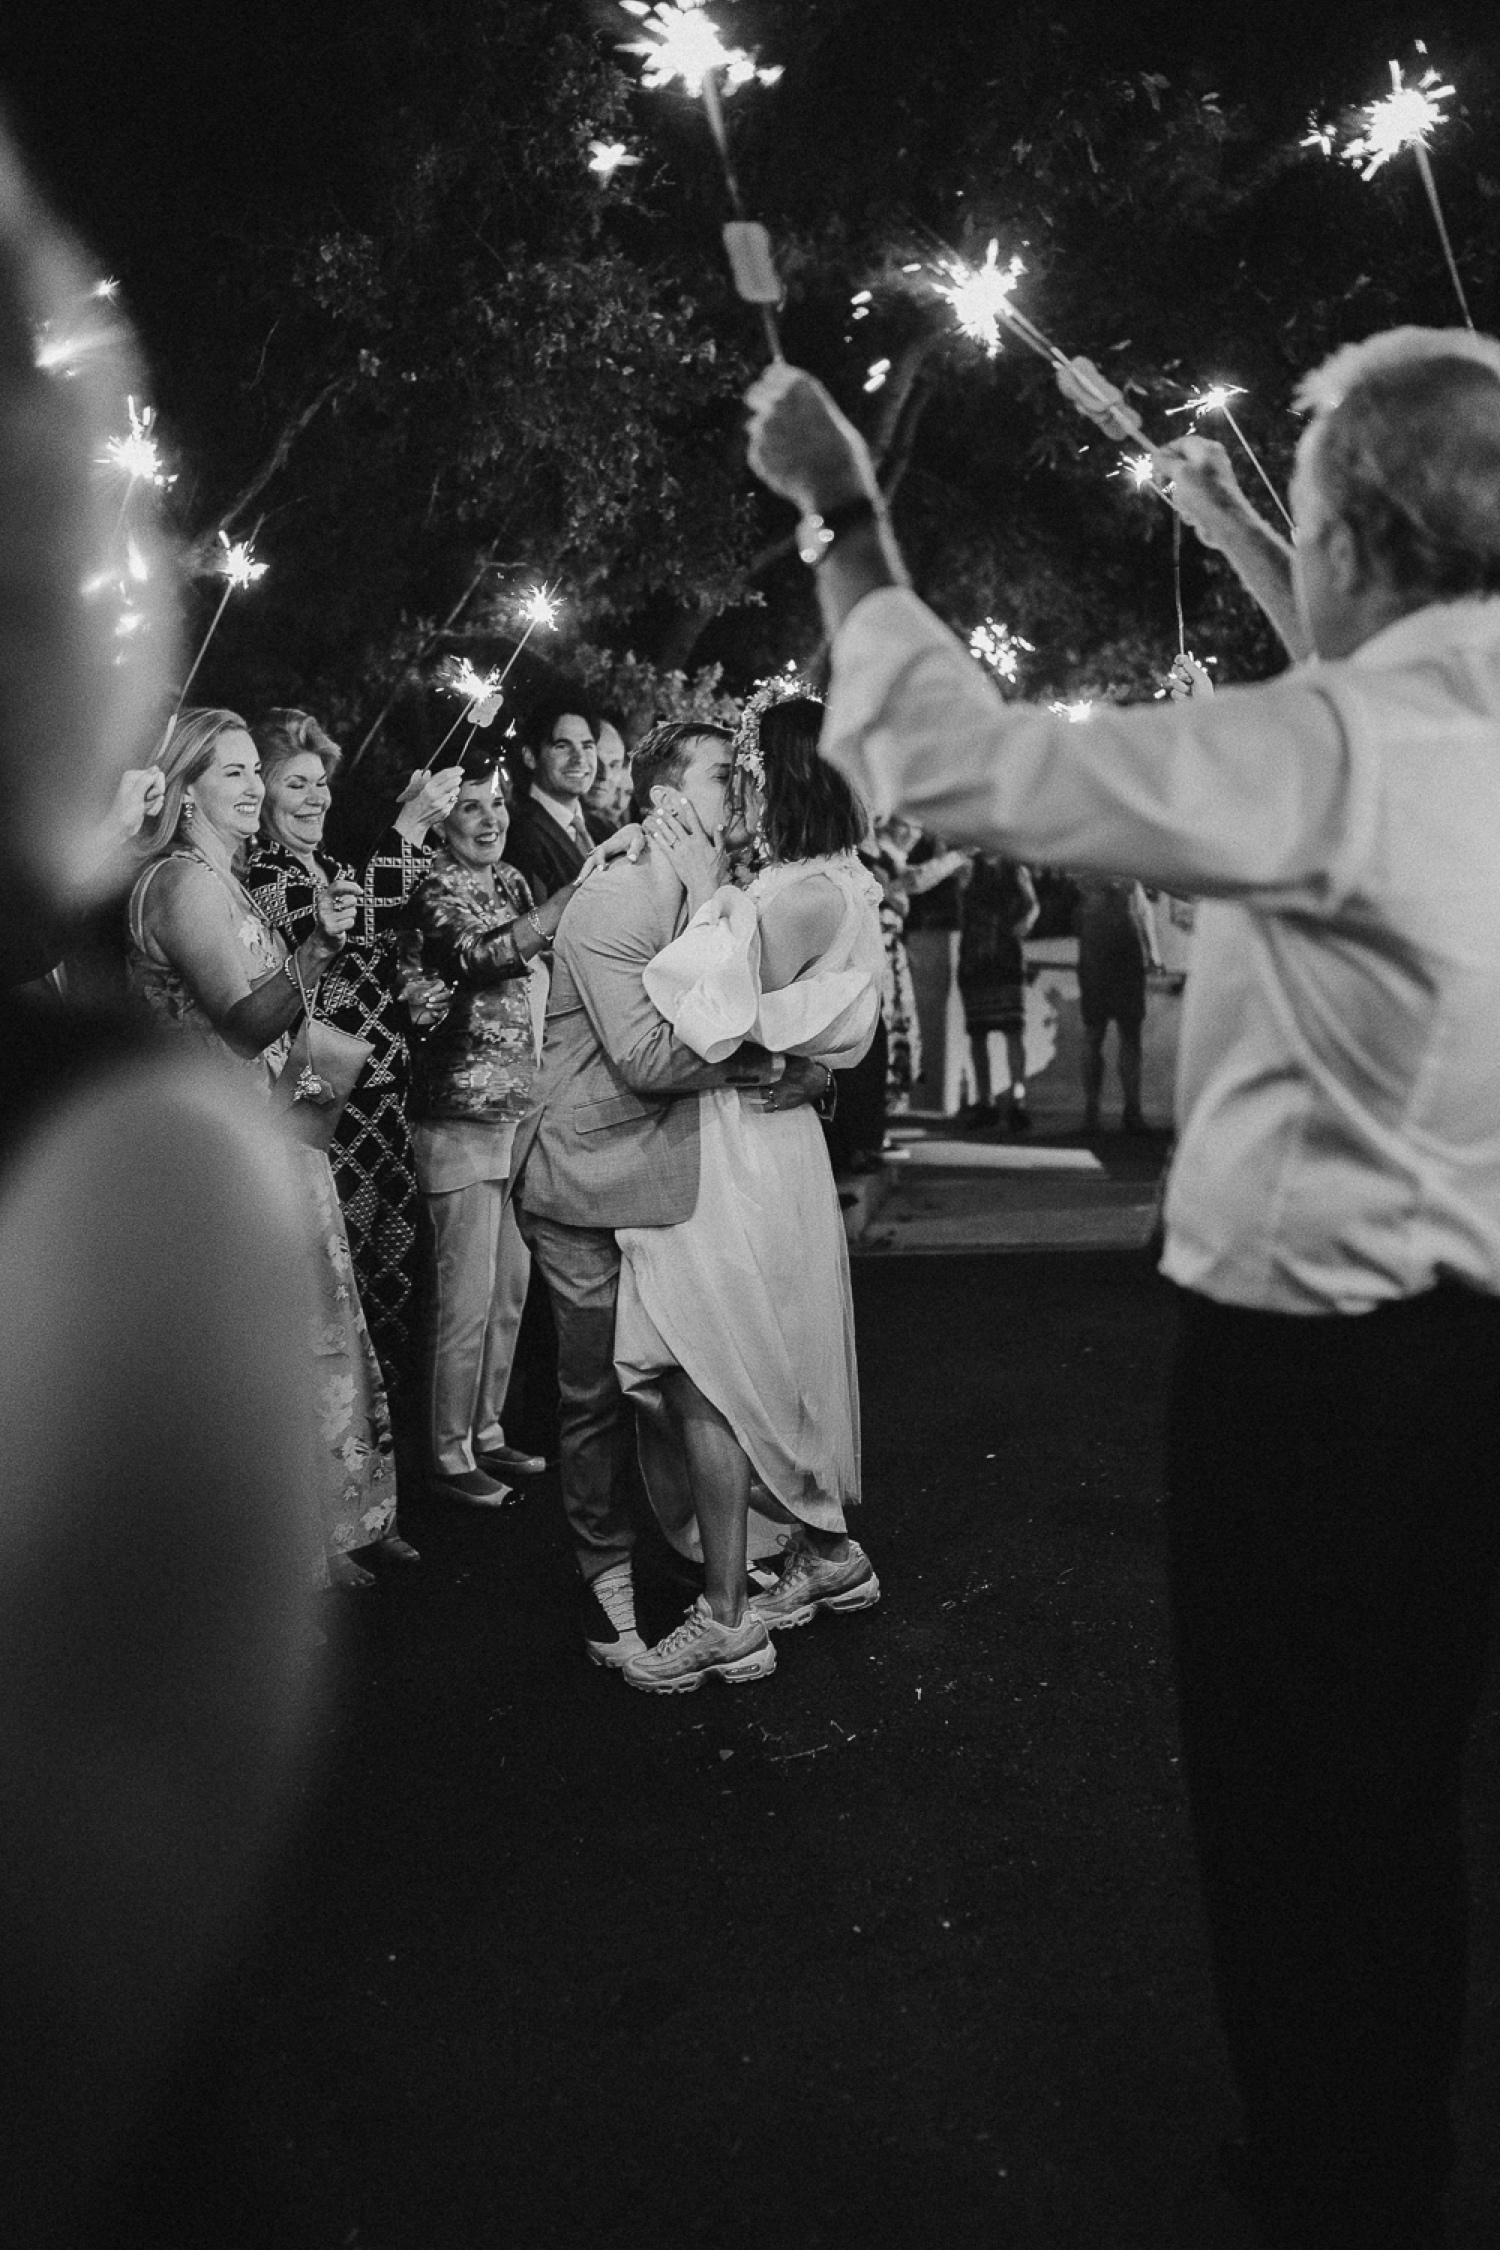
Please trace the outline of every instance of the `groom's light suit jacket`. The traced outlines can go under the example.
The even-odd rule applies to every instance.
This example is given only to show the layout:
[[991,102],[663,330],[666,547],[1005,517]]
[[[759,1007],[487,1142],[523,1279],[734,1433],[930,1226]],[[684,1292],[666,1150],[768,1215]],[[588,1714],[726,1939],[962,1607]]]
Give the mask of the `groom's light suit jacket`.
[[518,1129],[513,1162],[525,1211],[573,1226],[605,1228],[672,1225],[691,1216],[697,1202],[699,1171],[698,1102],[681,1097],[728,1083],[724,1065],[708,1065],[678,1039],[645,993],[641,971],[678,931],[666,923],[646,868],[620,859],[593,875],[570,901],[557,930],[536,1109]]

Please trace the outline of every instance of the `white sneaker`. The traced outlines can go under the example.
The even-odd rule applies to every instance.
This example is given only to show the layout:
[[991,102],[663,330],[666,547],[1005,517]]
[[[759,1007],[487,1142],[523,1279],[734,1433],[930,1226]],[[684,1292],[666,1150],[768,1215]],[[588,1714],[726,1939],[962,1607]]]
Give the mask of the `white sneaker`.
[[765,1625],[747,1609],[740,1624],[732,1627],[715,1620],[705,1597],[699,1595],[681,1623],[656,1646],[621,1666],[623,1680],[633,1687],[660,1693],[692,1692],[699,1688],[706,1677],[716,1675],[731,1685],[769,1676],[776,1668],[776,1654]]
[[781,1574],[775,1588],[753,1595],[748,1608],[771,1629],[787,1629],[808,1623],[820,1608],[844,1615],[875,1605],[881,1597],[880,1583],[865,1551],[851,1538],[847,1556],[837,1561],[825,1559],[796,1537],[787,1548]]

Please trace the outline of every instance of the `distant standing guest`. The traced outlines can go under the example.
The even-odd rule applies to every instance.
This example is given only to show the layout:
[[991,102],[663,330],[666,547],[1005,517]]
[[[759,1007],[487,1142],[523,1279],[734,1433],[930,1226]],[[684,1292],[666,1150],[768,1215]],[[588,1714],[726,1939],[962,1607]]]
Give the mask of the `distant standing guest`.
[[492,773],[465,781],[443,826],[441,845],[413,895],[409,914],[423,975],[438,977],[454,991],[447,1013],[418,1045],[413,1135],[418,1173],[431,1217],[434,1255],[427,1356],[428,1441],[433,1489],[445,1497],[478,1506],[500,1507],[509,1498],[508,1479],[541,1473],[546,1462],[506,1444],[502,1419],[532,1262],[513,1211],[511,1159],[517,1124],[533,1107],[552,937],[575,888],[570,882],[535,908],[526,879],[503,861],[510,815],[505,776]]
[[[337,1125],[330,1157],[366,1318],[398,1413],[412,1376],[414,1263],[419,1204],[406,1107],[410,1084],[409,1019],[398,994],[397,925],[413,886],[428,866],[427,831],[451,806],[461,778],[456,767],[440,774],[415,773],[391,828],[373,850],[359,879],[363,905],[355,928],[318,994],[319,1013],[340,1029],[371,1044],[372,1052]],[[245,864],[244,883],[262,915],[294,945],[313,927],[317,895],[342,869],[320,855],[332,781],[343,759],[339,748],[308,712],[284,708],[272,710],[254,730],[265,790],[260,838]]]
[[608,824],[584,810],[583,800],[595,781],[598,763],[596,714],[588,697],[572,689],[535,704],[522,722],[512,771],[515,793],[508,843],[509,863],[523,875],[537,905],[576,879],[587,856],[612,832]]
[[597,768],[594,781],[581,800],[585,817],[603,825],[611,832],[617,830],[629,819],[632,795],[628,747],[616,714],[601,711],[596,734]]
[[975,1082],[975,1106],[969,1121],[977,1126],[998,1124],[999,1110],[993,1096],[989,1058],[989,1037],[998,1032],[1005,1041],[1009,1078],[1007,1125],[1013,1132],[1031,1129],[1026,1102],[1024,1033],[1025,1019],[1025,970],[1023,939],[1036,922],[1041,907],[1028,868],[997,854],[976,854],[963,902],[958,972]]
[[1146,1129],[1141,1107],[1142,1043],[1148,967],[1161,967],[1154,922],[1142,885],[1136,880],[1088,875],[1077,878],[1080,897],[1076,911],[1080,1008],[1085,1038],[1084,1056],[1085,1132],[1097,1133],[1104,1073],[1104,1041],[1111,1020],[1117,1028],[1117,1061],[1123,1097],[1122,1126],[1128,1134]]

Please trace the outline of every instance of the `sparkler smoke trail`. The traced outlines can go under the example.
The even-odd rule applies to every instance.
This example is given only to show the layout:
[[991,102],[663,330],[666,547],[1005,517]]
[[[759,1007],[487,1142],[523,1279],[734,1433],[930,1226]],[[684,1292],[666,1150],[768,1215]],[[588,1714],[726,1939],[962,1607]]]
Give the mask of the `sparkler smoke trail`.
[[1293,519],[1264,466],[1249,442],[1229,404],[1230,399],[1246,395],[1243,387],[1222,384],[1207,387],[1177,407],[1168,409],[1169,414],[1191,414],[1195,423],[1208,414],[1222,414],[1269,493],[1290,531],[1293,527]]
[[625,11],[639,19],[645,38],[624,44],[624,51],[644,57],[643,82],[651,90],[666,89],[677,81],[701,100],[720,160],[735,219],[724,228],[724,239],[738,295],[757,307],[773,360],[783,358],[775,312],[783,293],[765,228],[748,217],[730,152],[720,96],[720,79],[728,92],[752,81],[770,87],[783,75],[780,67],[760,67],[746,50],[726,46],[701,0],[620,0]]
[[1428,152],[1428,141],[1437,126],[1447,121],[1440,103],[1457,91],[1453,85],[1440,83],[1437,71],[1429,67],[1414,85],[1405,84],[1397,61],[1389,61],[1393,92],[1364,109],[1364,129],[1340,152],[1346,160],[1361,167],[1361,177],[1369,181],[1382,166],[1406,149],[1412,150],[1434,219],[1446,264],[1465,325],[1473,332],[1473,321],[1453,251]]

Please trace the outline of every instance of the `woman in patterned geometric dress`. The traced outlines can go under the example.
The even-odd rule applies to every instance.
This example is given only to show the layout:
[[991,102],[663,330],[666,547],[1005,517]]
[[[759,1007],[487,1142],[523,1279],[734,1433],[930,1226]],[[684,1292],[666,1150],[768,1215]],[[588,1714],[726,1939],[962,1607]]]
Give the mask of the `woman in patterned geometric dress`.
[[[342,1113],[329,1154],[363,1306],[400,1426],[415,1374],[415,1252],[420,1202],[407,1113],[411,1074],[407,1009],[398,996],[397,920],[428,863],[426,829],[445,815],[458,788],[459,771],[413,775],[392,827],[377,844],[358,878],[364,900],[355,928],[319,993],[319,1013],[339,1029],[369,1042],[373,1051]],[[333,777],[343,756],[310,714],[279,708],[253,729],[266,793],[261,818],[262,836],[244,866],[244,883],[262,915],[294,945],[313,927],[317,895],[342,869],[319,855]]]
[[[226,710],[182,712],[159,762],[166,784],[161,812],[142,830],[147,863],[132,889],[128,910],[130,987],[160,1023],[217,1058],[254,1102],[265,1102],[303,1012],[299,981],[311,992],[336,960],[362,904],[355,885],[337,880],[318,893],[311,928],[293,952],[237,879],[236,860],[256,833],[264,794],[255,747],[243,720]],[[321,1580],[354,1587],[370,1581],[350,1552],[395,1539],[396,1484],[386,1396],[361,1306],[327,1154],[299,1143],[291,1150],[312,1222],[310,1349],[317,1365],[318,1445],[315,1465],[327,1553],[308,1557],[309,1569]],[[289,1277],[289,1304],[300,1300],[295,1277]]]

